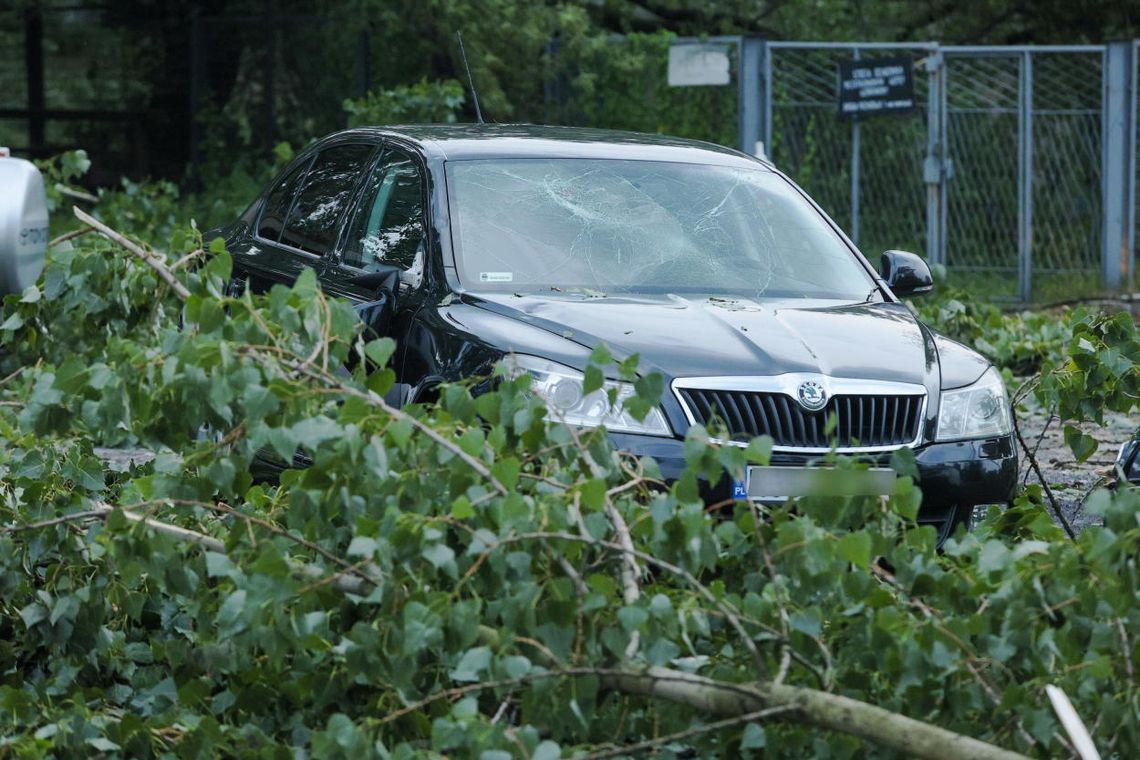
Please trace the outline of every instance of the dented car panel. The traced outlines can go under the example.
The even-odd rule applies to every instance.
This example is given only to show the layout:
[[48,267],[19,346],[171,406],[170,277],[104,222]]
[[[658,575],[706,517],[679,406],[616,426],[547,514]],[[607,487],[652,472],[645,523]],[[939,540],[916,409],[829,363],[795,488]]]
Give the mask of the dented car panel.
[[[977,504],[1007,501],[1016,482],[1017,454],[1000,409],[989,363],[977,353],[929,330],[893,294],[884,275],[913,293],[929,289],[929,273],[921,259],[905,252],[884,253],[881,275],[806,194],[769,164],[720,146],[670,138],[584,129],[472,125],[349,130],[317,143],[298,157],[236,223],[220,230],[235,260],[235,284],[260,290],[312,267],[328,292],[352,300],[369,326],[399,343],[392,366],[411,400],[431,400],[439,383],[489,375],[498,361],[513,353],[569,379],[585,368],[591,350],[603,342],[618,359],[638,354],[641,371],[660,371],[666,381],[657,430],[610,434],[617,447],[657,460],[667,479],[683,468],[683,437],[695,422],[725,422],[729,444],[762,432],[776,439],[775,465],[803,467],[828,449],[821,420],[833,416],[840,448],[882,467],[898,447],[914,450],[925,498],[920,519],[939,525],[941,538]],[[709,487],[709,499],[732,497],[732,483]]]

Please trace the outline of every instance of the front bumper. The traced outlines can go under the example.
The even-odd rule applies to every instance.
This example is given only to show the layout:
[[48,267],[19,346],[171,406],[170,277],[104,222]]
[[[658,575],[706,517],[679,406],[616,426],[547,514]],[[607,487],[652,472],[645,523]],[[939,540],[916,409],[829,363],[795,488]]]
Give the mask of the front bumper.
[[[1017,449],[1011,436],[957,442],[928,444],[914,449],[919,478],[918,485],[923,495],[919,522],[941,522],[954,519],[956,511],[964,516],[975,505],[1007,502],[1012,499],[1018,475]],[[684,444],[681,440],[639,435],[611,433],[610,437],[616,447],[639,457],[651,456],[658,464],[663,477],[668,481],[676,480],[684,469]],[[771,465],[807,465],[821,458],[817,455],[811,455],[777,452],[772,455]],[[732,495],[731,483],[724,480],[710,486],[708,496],[712,500],[730,499]],[[880,466],[889,466],[890,453],[875,455],[858,455],[867,461]]]

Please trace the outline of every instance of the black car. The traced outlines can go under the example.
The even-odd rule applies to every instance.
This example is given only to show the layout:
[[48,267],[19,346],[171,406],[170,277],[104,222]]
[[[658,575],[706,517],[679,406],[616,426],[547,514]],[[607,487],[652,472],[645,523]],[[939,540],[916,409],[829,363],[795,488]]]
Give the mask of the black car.
[[1134,485],[1140,486],[1140,430],[1131,440],[1121,445],[1115,465],[1124,480]]
[[[507,355],[534,378],[534,387],[573,425],[604,425],[619,448],[657,459],[666,478],[680,473],[686,429],[717,417],[734,443],[765,433],[775,440],[772,467],[753,469],[748,482],[722,485],[727,495],[775,501],[808,489],[805,465],[832,447],[884,464],[896,448],[913,448],[925,497],[919,521],[935,523],[943,537],[977,505],[1008,501],[1018,470],[1009,409],[999,373],[979,354],[928,329],[898,298],[931,289],[931,276],[922,258],[898,250],[884,253],[879,273],[804,192],[767,162],[715,145],[654,135],[555,127],[468,125],[354,129],[332,135],[301,153],[237,222],[219,230],[235,260],[235,286],[264,291],[275,283],[289,283],[306,267],[314,268],[326,292],[353,300],[369,327],[398,341],[393,367],[409,401],[432,400],[440,383],[488,374]],[[641,421],[605,403],[600,392],[582,395],[582,372],[590,351],[601,342],[617,357],[640,353],[642,371],[662,372],[668,385],[659,407]],[[888,470],[873,467],[856,488],[886,493],[894,479]],[[823,428],[833,414],[836,426],[830,437]]]

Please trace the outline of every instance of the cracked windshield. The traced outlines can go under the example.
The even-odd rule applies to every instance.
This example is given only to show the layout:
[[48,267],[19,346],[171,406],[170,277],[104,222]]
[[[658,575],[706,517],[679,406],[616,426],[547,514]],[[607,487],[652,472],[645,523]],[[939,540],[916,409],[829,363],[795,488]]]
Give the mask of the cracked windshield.
[[500,159],[451,162],[447,167],[454,242],[461,281],[471,289],[522,292],[579,291],[588,292],[692,293],[733,296],[865,300],[874,286],[871,278],[820,215],[779,176],[767,171],[679,163],[600,159]]

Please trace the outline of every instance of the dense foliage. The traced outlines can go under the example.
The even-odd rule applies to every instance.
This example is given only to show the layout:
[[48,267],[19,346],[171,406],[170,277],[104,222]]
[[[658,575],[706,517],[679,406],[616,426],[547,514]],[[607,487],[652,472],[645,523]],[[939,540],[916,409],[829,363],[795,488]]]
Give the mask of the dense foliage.
[[[971,346],[1002,368],[1014,392],[1015,407],[1032,392],[1037,403],[1067,423],[1089,421],[1104,425],[1106,411],[1128,414],[1140,407],[1140,332],[1129,313],[1106,314],[1081,308],[1009,313],[960,291],[951,290],[917,306],[918,315],[946,335]],[[1066,423],[1065,440],[1079,461],[1087,460],[1097,449],[1097,440]]]
[[375,125],[439,123],[455,123],[458,118],[458,112],[464,101],[464,90],[457,81],[430,82],[422,80],[414,85],[405,85],[369,93],[364,97],[345,100],[343,106],[348,115],[348,127]]
[[[92,232],[53,247],[42,284],[4,302],[4,379],[0,387],[0,607],[0,747],[13,756],[123,755],[371,756],[598,757],[654,746],[667,753],[839,757],[882,752],[895,712],[1037,757],[1061,754],[1067,740],[1042,691],[1047,683],[1065,689],[1105,755],[1130,756],[1140,745],[1140,689],[1135,678],[1140,497],[1135,489],[1096,493],[1087,504],[1105,523],[1066,540],[1030,492],[937,555],[932,531],[912,524],[921,496],[905,452],[895,457],[899,480],[890,500],[807,499],[794,510],[701,502],[696,484],[766,462],[771,442],[759,438],[747,449],[717,447],[699,427],[687,436],[688,471],[675,486],[663,487],[653,464],[615,453],[605,436],[550,423],[518,379],[477,395],[464,385],[445,388],[437,405],[394,409],[384,403],[390,341],[362,342],[350,307],[324,299],[311,273],[264,296],[226,296],[229,256],[193,229],[174,226],[160,255],[190,292],[184,302],[144,264]],[[1130,321],[1082,315],[1035,361],[1046,362],[1040,385],[1074,417],[1135,403],[1140,347]],[[150,235],[152,191],[141,187],[151,206],[108,193],[97,205],[120,230]],[[259,449],[288,460],[298,448],[314,459],[311,468],[287,471],[278,483],[252,483],[249,469]],[[138,446],[156,456],[110,472],[95,452],[99,446]],[[609,374],[635,376],[635,362],[618,365],[601,349],[593,357]],[[855,720],[844,723],[827,710],[843,697]],[[637,385],[646,403],[661,389],[651,375]]]

